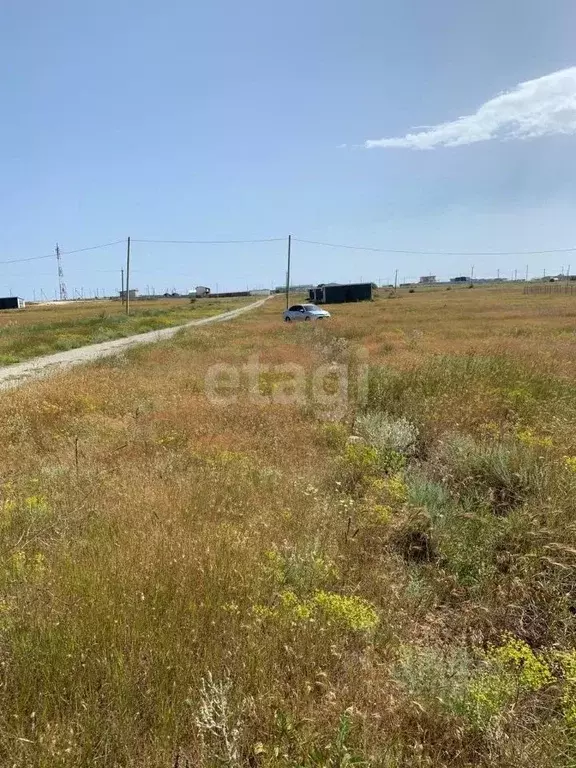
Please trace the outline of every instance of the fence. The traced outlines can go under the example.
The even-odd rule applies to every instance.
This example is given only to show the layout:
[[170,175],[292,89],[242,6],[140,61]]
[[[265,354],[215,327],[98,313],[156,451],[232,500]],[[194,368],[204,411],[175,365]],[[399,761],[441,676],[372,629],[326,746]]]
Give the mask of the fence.
[[571,283],[549,283],[547,284],[532,285],[524,287],[524,294],[536,294],[540,295],[547,294],[551,295],[556,294],[574,295],[576,292],[576,285]]

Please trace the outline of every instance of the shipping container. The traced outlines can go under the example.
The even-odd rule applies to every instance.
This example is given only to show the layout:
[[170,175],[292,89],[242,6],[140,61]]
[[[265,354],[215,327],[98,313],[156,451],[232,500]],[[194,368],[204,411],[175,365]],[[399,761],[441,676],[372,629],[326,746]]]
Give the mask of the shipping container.
[[373,288],[372,283],[360,283],[358,284],[340,284],[320,285],[315,288],[309,289],[309,299],[315,303],[320,304],[326,304],[350,302],[354,302],[372,299],[372,292]]
[[18,309],[25,308],[25,301],[18,297],[0,297],[0,310],[5,309]]

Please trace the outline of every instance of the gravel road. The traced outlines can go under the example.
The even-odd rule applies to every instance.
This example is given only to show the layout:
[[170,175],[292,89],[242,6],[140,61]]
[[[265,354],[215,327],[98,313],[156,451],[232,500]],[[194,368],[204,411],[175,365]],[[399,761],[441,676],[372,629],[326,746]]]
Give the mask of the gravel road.
[[12,389],[23,385],[30,381],[50,375],[65,368],[121,353],[126,350],[139,345],[152,343],[170,338],[184,328],[200,326],[212,323],[231,320],[246,312],[253,310],[263,305],[270,297],[266,297],[243,307],[213,316],[189,322],[182,325],[82,347],[36,358],[20,363],[0,368],[0,390]]

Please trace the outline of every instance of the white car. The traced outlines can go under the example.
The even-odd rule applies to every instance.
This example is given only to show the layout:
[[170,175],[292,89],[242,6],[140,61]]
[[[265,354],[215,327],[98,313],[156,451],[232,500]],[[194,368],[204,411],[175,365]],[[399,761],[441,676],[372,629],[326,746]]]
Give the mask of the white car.
[[296,304],[284,311],[283,318],[285,322],[298,321],[306,320],[307,321],[328,318],[331,316],[329,312],[320,308],[313,304]]

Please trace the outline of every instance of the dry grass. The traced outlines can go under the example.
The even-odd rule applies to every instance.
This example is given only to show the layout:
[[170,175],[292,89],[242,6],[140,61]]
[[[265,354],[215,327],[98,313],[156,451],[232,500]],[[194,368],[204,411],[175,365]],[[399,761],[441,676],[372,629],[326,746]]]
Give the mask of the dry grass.
[[[281,299],[232,323],[188,332],[174,339],[4,395],[0,404],[5,439],[1,446],[0,551],[0,764],[40,768],[93,766],[251,766],[276,767],[413,766],[572,766],[576,758],[573,703],[576,595],[574,585],[576,459],[576,394],[571,379],[575,359],[570,327],[576,306],[568,297],[525,297],[512,290],[429,292],[334,308],[330,323],[286,325],[280,321]],[[369,385],[365,404],[350,403],[336,419],[312,401],[291,406],[251,400],[244,376],[238,401],[225,406],[210,403],[204,392],[205,373],[214,362],[241,365],[253,354],[272,364],[299,363],[309,374],[321,363],[348,365],[352,396],[358,389],[357,347],[370,349]],[[356,417],[366,410],[379,446],[346,443]],[[276,393],[287,376],[272,369],[259,377],[259,392]],[[388,446],[401,448],[407,430],[411,441],[406,457]]]
[[241,306],[254,300],[250,298],[224,299],[206,299],[191,303],[189,299],[162,298],[132,301],[130,315],[128,317],[120,301],[82,301],[59,304],[29,305],[23,310],[0,310],[0,365],[9,365],[34,357],[118,338],[174,326]]

